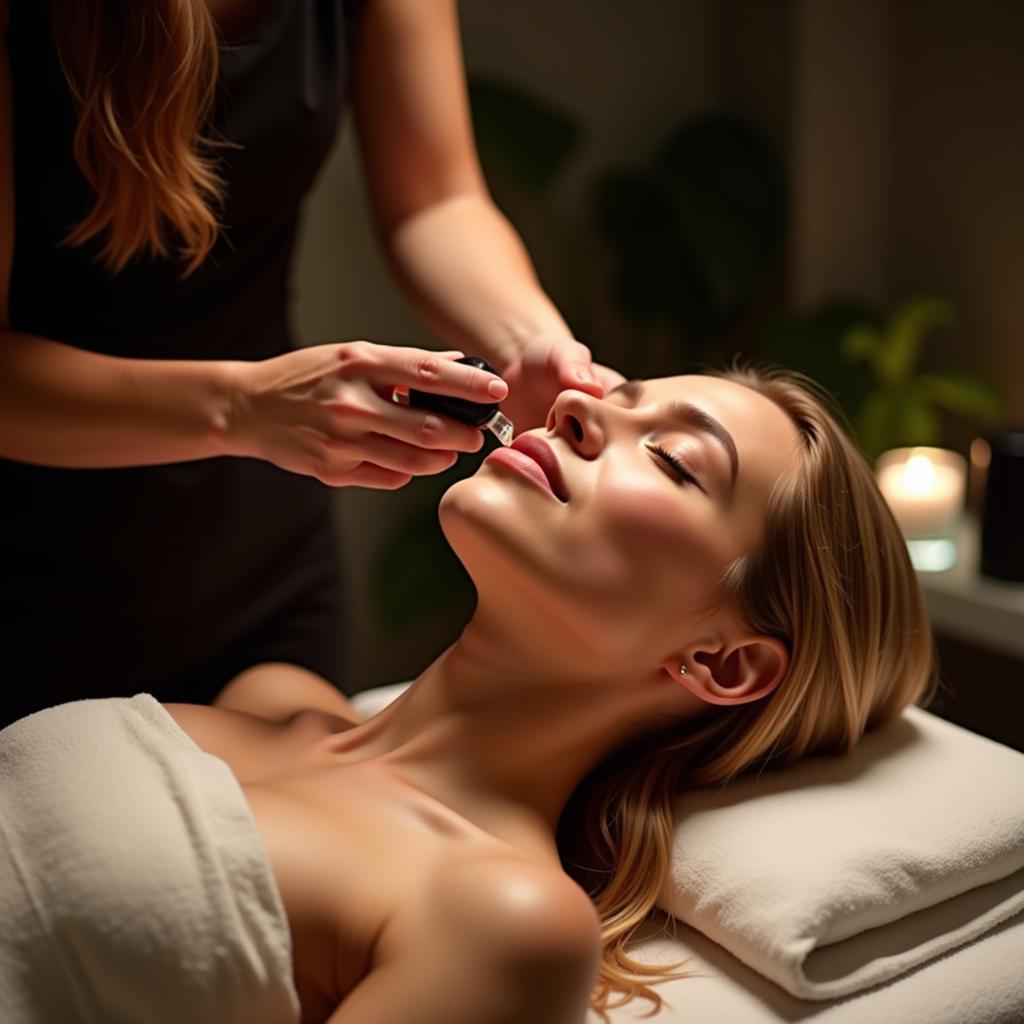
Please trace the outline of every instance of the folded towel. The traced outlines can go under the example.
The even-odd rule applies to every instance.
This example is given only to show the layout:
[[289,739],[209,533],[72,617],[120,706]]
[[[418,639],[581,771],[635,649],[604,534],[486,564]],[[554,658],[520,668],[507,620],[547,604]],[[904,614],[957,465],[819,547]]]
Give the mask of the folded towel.
[[896,721],[865,735],[848,757],[811,757],[779,771],[735,779],[726,786],[687,791],[677,798],[673,864],[658,899],[659,907],[695,928],[795,996],[816,1000],[838,998],[886,981],[978,937],[1024,909],[1024,755],[912,706]]
[[151,695],[75,701],[32,714],[0,731],[0,1014],[0,1021],[87,1024],[194,1022],[205,1024],[283,1024],[299,1020],[300,1007],[293,982],[288,923],[261,837],[238,782],[223,761],[202,751]]

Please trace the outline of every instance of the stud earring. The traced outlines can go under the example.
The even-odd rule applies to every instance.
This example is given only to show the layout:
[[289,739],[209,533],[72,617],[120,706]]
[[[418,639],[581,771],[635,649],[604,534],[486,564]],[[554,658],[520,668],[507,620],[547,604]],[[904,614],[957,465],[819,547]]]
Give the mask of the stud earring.
[[688,670],[685,665],[681,665],[680,668],[680,672],[683,676],[684,675],[688,674]]

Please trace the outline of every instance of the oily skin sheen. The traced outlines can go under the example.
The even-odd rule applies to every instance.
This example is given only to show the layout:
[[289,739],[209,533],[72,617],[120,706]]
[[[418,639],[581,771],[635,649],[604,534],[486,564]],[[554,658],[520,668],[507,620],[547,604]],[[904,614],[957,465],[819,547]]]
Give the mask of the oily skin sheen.
[[[700,374],[641,381],[636,387],[597,398],[573,389],[559,393],[545,427],[529,432],[549,442],[560,464],[569,501],[563,503],[516,470],[485,460],[476,474],[453,485],[440,500],[439,517],[444,534],[474,582],[479,602],[463,632],[395,703],[339,738],[338,754],[345,760],[365,762],[449,806],[483,828],[557,864],[554,830],[565,803],[582,778],[611,751],[645,731],[767,696],[784,677],[789,655],[780,640],[751,632],[727,608],[707,611],[712,587],[730,561],[760,543],[765,504],[774,482],[795,464],[799,445],[798,430],[774,403],[742,385]],[[719,420],[734,438],[740,468],[732,491],[727,451],[711,435],[667,415],[668,402],[687,400]],[[701,487],[686,481],[650,447],[658,443],[687,463]]]

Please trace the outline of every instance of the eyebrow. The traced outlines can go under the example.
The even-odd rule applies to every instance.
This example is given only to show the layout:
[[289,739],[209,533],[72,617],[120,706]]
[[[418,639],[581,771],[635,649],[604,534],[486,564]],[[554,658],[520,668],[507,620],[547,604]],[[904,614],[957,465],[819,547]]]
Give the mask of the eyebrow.
[[[667,404],[666,411],[677,420],[705,432],[718,441],[729,457],[731,472],[731,489],[734,489],[739,467],[738,453],[733,437],[720,421],[702,409],[686,400],[673,400]],[[606,397],[616,393],[621,393],[631,400],[636,400],[642,388],[642,380],[634,379],[620,384],[607,393]]]

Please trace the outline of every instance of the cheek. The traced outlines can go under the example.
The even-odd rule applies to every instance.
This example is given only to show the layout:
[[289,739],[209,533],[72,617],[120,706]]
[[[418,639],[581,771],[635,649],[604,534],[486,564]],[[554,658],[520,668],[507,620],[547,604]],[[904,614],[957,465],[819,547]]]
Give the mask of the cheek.
[[[698,490],[676,492],[641,472],[630,472],[619,467],[606,475],[585,499],[567,507],[549,506],[543,496],[526,494],[504,482],[472,477],[451,486],[440,502],[439,517],[444,535],[481,593],[490,586],[492,600],[498,584],[502,594],[528,595],[527,602],[547,627],[586,643],[591,651],[603,650],[610,656],[647,650],[661,642],[665,631],[678,629],[680,615],[704,601],[730,558],[729,527],[721,510]],[[521,620],[525,612],[520,604],[516,613]]]
[[675,493],[643,474],[626,477],[618,473],[614,482],[606,480],[568,532],[570,555],[585,559],[593,578],[587,581],[591,586],[647,603],[688,602],[703,596],[724,568],[728,547],[727,527],[721,512],[698,490]]

